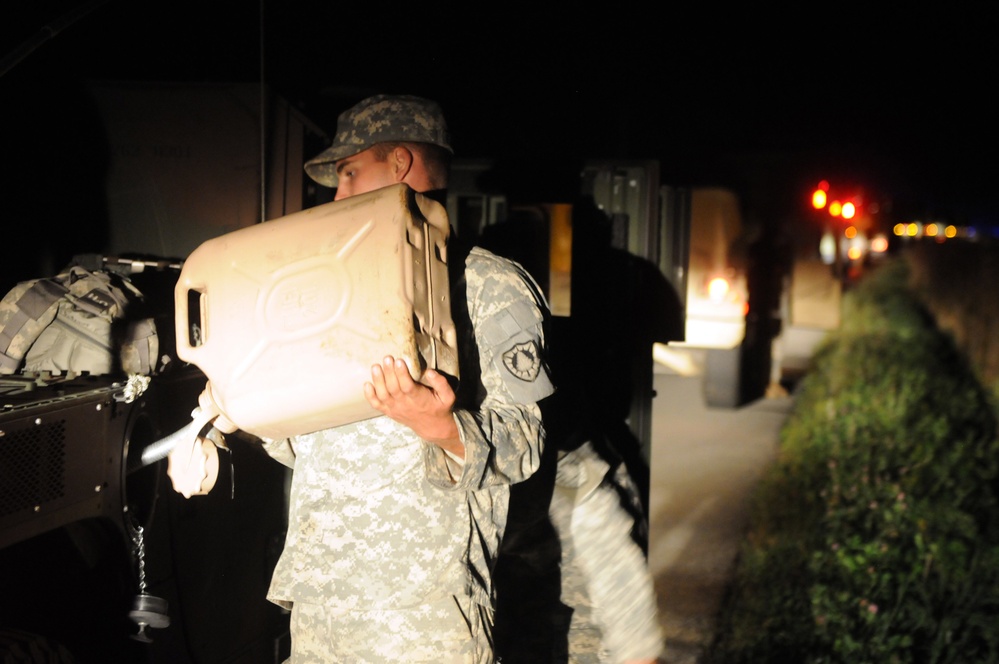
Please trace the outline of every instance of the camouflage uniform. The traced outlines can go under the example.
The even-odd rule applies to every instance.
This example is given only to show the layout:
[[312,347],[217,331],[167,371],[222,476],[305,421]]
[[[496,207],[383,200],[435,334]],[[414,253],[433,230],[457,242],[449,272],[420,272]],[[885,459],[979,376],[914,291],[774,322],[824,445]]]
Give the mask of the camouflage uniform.
[[[614,664],[633,659],[652,659],[662,655],[664,639],[658,619],[656,598],[643,550],[630,536],[636,519],[623,505],[640,503],[637,492],[622,462],[613,468],[588,442],[559,458],[555,487],[549,512],[562,546],[562,602],[573,609],[568,635],[569,662],[576,664]],[[623,504],[620,492],[630,499]]]
[[[282,441],[268,441],[265,446],[274,457],[294,465],[290,502],[289,526],[285,547],[275,571],[268,598],[287,607],[293,603],[293,662],[493,661],[491,638],[493,595],[491,572],[507,517],[509,484],[527,479],[538,467],[545,435],[537,402],[553,392],[543,355],[546,305],[536,285],[519,265],[480,249],[472,249],[465,262],[464,280],[468,323],[460,340],[462,387],[454,415],[466,450],[463,464],[388,417],[379,417]],[[478,360],[471,368],[464,353]]]

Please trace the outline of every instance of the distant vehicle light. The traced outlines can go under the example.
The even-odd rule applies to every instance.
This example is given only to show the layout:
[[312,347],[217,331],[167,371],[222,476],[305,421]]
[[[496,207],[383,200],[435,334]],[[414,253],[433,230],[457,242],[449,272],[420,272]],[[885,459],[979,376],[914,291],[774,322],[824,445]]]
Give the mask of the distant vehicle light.
[[836,252],[836,241],[832,234],[828,232],[823,234],[819,244],[819,252],[823,262],[827,265],[831,265],[835,262]]
[[872,239],[870,247],[872,252],[877,253],[883,253],[887,251],[888,247],[888,241],[886,237],[882,235],[878,235]]
[[821,209],[825,207],[827,202],[827,196],[825,191],[821,189],[818,189],[812,193],[812,204],[813,208],[817,209]]
[[914,222],[910,222],[906,227],[906,234],[911,237],[915,237],[919,232],[919,226]]
[[841,212],[841,216],[845,219],[852,219],[856,214],[856,209],[855,205],[851,202],[847,202],[842,205]]
[[902,223],[897,223],[893,228],[893,233],[897,236],[903,236],[906,232],[906,225]]
[[852,246],[847,250],[847,255],[849,259],[854,261],[859,260],[863,257],[863,249],[857,246]]
[[841,202],[837,200],[833,200],[829,205],[829,213],[831,216],[838,217],[842,215],[843,206]]
[[857,229],[853,226],[849,226],[844,230],[844,234],[846,238],[851,239],[855,238],[857,235]]
[[945,228],[944,233],[948,238],[952,238],[956,237],[957,233],[957,229],[954,225],[949,225]]
[[722,277],[715,277],[708,283],[708,291],[709,299],[714,302],[720,302],[724,300],[729,293],[730,287],[728,280]]
[[938,233],[938,228],[936,224],[927,224],[924,229],[924,234],[929,237],[935,237]]

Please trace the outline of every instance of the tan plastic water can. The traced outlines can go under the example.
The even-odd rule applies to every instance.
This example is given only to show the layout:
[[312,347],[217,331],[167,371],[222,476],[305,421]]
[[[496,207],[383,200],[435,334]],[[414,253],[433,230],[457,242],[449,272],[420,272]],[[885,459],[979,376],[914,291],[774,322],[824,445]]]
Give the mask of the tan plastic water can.
[[450,225],[442,205],[401,184],[315,207],[206,241],[185,260],[175,292],[177,356],[198,366],[208,376],[208,395],[224,417],[236,427],[255,435],[276,438],[301,434],[377,416],[363,396],[363,384],[371,378],[371,366],[389,354],[406,360],[416,380],[427,366],[458,378],[456,335],[451,316],[446,244]]

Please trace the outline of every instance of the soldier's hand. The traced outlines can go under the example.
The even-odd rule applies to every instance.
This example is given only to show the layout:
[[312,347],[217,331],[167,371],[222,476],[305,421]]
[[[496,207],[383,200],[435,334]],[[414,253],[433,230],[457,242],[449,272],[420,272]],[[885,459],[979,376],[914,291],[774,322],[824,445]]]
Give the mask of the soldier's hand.
[[364,384],[364,394],[371,406],[390,418],[410,428],[420,437],[463,458],[464,452],[452,411],[455,401],[455,394],[445,376],[432,369],[427,369],[422,376],[423,383],[414,381],[404,360],[386,356],[381,363],[372,366],[371,381]]
[[201,437],[197,437],[190,442],[184,441],[176,445],[169,454],[167,473],[171,480],[174,490],[188,498],[194,495],[206,495],[215,485],[219,472],[219,462],[218,451],[214,443]]

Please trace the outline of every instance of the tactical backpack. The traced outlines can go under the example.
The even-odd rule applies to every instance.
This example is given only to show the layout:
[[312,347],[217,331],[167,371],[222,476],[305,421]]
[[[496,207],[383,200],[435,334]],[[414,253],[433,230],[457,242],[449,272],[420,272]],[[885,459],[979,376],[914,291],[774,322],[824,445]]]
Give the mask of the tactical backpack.
[[102,375],[120,371],[130,374],[150,374],[156,367],[159,343],[154,319],[129,316],[142,300],[141,292],[129,281],[116,273],[100,270],[93,271],[75,265],[53,278],[36,279],[19,283],[0,301],[0,374],[53,372],[57,373]]

